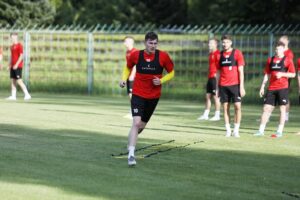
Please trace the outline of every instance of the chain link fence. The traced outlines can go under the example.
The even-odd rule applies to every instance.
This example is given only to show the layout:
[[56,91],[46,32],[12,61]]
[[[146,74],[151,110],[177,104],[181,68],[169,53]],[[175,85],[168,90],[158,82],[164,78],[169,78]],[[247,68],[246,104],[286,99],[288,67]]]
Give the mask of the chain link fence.
[[[3,66],[8,66],[10,51],[10,42],[9,33],[14,32],[19,32],[19,38],[24,47],[24,62],[23,79],[32,92],[53,92],[99,94],[120,95],[126,92],[117,86],[125,63],[125,48],[122,41],[126,35],[134,36],[136,43],[135,48],[143,49],[144,34],[151,30],[159,33],[159,48],[169,53],[175,64],[175,79],[165,85],[163,95],[174,98],[198,100],[203,98],[207,79],[208,61],[208,50],[207,46],[208,38],[213,36],[220,38],[222,34],[227,33],[233,35],[233,41],[234,47],[240,49],[244,54],[246,62],[245,73],[245,82],[247,93],[245,100],[254,101],[258,96],[257,92],[262,80],[262,74],[268,56],[273,55],[273,44],[281,34],[288,35],[291,41],[290,46],[295,55],[295,61],[300,55],[300,27],[296,25],[262,25],[258,26],[242,25],[194,26],[162,26],[158,27],[149,24],[144,26],[138,25],[97,25],[93,27],[77,26],[69,26],[31,27],[20,29],[13,27],[1,27],[0,32],[0,42],[3,49],[4,59]],[[9,88],[9,73],[2,71],[0,75],[2,88]],[[292,90],[296,91],[297,83],[292,81]],[[292,96],[295,100],[297,95],[295,91]]]

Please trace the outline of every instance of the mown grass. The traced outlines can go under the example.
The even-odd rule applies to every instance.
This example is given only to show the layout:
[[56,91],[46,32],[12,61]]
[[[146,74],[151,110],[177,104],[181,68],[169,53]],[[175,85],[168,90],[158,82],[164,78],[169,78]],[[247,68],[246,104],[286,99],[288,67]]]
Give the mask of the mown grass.
[[[225,138],[223,121],[217,122],[200,122],[195,120],[203,110],[203,102],[197,103],[186,101],[169,101],[162,99],[159,103],[157,109],[146,130],[140,135],[138,147],[168,141],[172,139],[176,142],[143,151],[137,152],[138,164],[136,168],[128,168],[126,157],[114,158],[111,154],[126,151],[127,135],[131,122],[123,117],[129,110],[128,99],[124,97],[93,97],[73,95],[42,94],[32,93],[33,99],[29,102],[24,102],[20,95],[17,102],[8,102],[0,99],[1,116],[0,137],[0,199],[20,199],[24,200],[97,199],[115,200],[120,199],[179,199],[294,199],[281,192],[299,194],[299,171],[300,161],[299,136],[294,133],[300,132],[299,121],[299,107],[294,106],[290,114],[291,118],[290,122],[286,125],[284,137],[279,139],[273,139],[268,136],[276,130],[278,111],[273,114],[270,123],[267,127],[265,137],[256,138],[252,135],[258,128],[257,120],[261,112],[261,106],[243,105],[243,118],[241,126],[241,138]],[[185,148],[173,150],[146,158],[141,157],[146,154],[161,149],[169,148],[188,144],[192,144]],[[205,141],[201,143],[193,144],[197,141]]]

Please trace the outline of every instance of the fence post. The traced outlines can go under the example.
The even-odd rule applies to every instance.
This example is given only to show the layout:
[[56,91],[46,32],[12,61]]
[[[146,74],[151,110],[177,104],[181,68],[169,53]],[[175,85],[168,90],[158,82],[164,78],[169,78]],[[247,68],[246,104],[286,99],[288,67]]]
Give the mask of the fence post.
[[25,46],[24,51],[24,80],[25,84],[29,90],[29,85],[30,69],[30,34],[29,32],[25,32],[25,41],[24,48]]
[[91,95],[93,90],[93,71],[94,73],[93,64],[93,34],[89,32],[88,35],[88,39],[87,56],[88,60],[87,61],[87,86],[88,94]]
[[273,55],[273,48],[274,38],[274,34],[273,33],[269,33],[269,57],[272,57]]

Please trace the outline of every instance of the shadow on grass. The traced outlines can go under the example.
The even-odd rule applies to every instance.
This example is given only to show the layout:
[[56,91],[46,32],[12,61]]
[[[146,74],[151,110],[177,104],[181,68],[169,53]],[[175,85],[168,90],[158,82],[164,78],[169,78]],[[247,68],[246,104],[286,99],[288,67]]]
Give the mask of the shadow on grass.
[[[127,138],[111,135],[101,132],[90,132],[70,130],[48,130],[36,129],[24,126],[1,124],[0,133],[0,165],[1,171],[0,181],[13,183],[44,185],[60,189],[72,194],[116,200],[121,199],[206,199],[282,199],[287,197],[281,192],[299,193],[299,170],[300,158],[278,155],[271,155],[248,152],[207,150],[200,144],[196,144],[184,149],[171,151],[148,158],[138,160],[138,165],[135,169],[128,168],[126,158],[117,159],[109,156],[113,153],[124,151]],[[141,139],[140,144],[144,145],[161,141]]]

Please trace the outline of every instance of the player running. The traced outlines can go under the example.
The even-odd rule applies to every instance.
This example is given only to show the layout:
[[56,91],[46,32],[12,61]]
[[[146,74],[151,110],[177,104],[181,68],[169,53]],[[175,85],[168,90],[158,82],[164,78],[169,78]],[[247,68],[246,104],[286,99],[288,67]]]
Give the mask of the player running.
[[[222,43],[223,51],[221,52],[220,59],[217,71],[217,88],[220,98],[222,104],[224,109],[224,118],[226,130],[226,137],[234,136],[235,137],[240,137],[239,133],[239,129],[242,115],[241,108],[241,98],[245,96],[246,93],[244,87],[244,69],[245,63],[243,55],[241,51],[237,49],[233,49],[231,36],[227,35],[223,35],[221,39]],[[235,114],[234,115],[234,128],[233,133],[231,132],[230,119],[230,103],[233,102]]]
[[209,52],[209,68],[208,79],[206,87],[206,105],[204,113],[197,119],[200,120],[208,120],[209,118],[209,114],[211,106],[211,98],[213,97],[215,104],[215,115],[209,120],[213,121],[217,121],[220,120],[220,102],[219,98],[216,94],[216,78],[217,66],[219,62],[220,56],[220,52],[217,48],[218,44],[218,40],[215,38],[211,38],[213,39],[210,39],[208,44]]
[[[134,155],[136,143],[137,143],[138,134],[141,133],[146,126],[152,115],[155,109],[161,95],[161,85],[168,81],[174,77],[174,66],[173,62],[167,53],[163,51],[157,50],[158,40],[158,35],[153,32],[148,32],[145,36],[145,50],[136,51],[131,54],[130,55],[127,63],[127,67],[124,68],[122,79],[120,82],[120,87],[124,87],[128,78],[130,73],[130,69],[136,66],[136,75],[135,80],[133,86],[133,93],[131,101],[131,110],[133,118],[133,122],[128,138],[128,165],[132,166],[136,165],[135,155]],[[168,73],[163,77],[162,74],[165,69]]]
[[11,96],[8,97],[7,100],[16,100],[17,87],[17,83],[20,86],[25,96],[24,95],[24,100],[28,100],[32,99],[25,85],[22,80],[22,76],[23,58],[23,48],[22,44],[18,41],[18,34],[16,33],[12,33],[11,36],[12,45],[11,46],[11,57],[10,68],[11,88]]
[[273,110],[276,105],[279,105],[280,111],[280,115],[278,128],[276,134],[270,135],[273,137],[282,137],[285,120],[286,106],[288,102],[289,87],[288,78],[295,78],[295,68],[292,59],[284,55],[284,50],[285,44],[281,42],[277,42],[275,49],[275,56],[268,58],[264,73],[265,73],[262,84],[260,90],[260,96],[263,97],[264,93],[265,86],[269,79],[270,79],[268,90],[265,96],[264,103],[263,112],[261,117],[261,121],[259,129],[255,136],[263,136],[266,125]]

